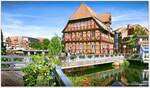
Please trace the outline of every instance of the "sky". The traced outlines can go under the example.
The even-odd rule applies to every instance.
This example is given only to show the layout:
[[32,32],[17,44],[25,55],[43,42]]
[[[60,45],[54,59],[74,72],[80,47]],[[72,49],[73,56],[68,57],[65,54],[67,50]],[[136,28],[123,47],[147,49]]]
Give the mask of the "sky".
[[98,14],[105,13],[111,13],[112,17],[112,23],[111,27],[115,30],[120,27],[124,27],[128,24],[140,24],[148,28],[148,2],[146,1],[87,1],[89,2],[83,1],[42,1],[32,1],[28,2],[22,1],[18,2],[12,1],[3,1],[2,4],[1,8],[2,20],[2,29],[4,37],[13,36],[27,36],[36,38],[41,37],[50,39],[52,37],[56,34],[60,36],[62,36],[62,31],[67,23],[69,18],[76,10],[79,6],[83,3],[87,5],[94,11]]

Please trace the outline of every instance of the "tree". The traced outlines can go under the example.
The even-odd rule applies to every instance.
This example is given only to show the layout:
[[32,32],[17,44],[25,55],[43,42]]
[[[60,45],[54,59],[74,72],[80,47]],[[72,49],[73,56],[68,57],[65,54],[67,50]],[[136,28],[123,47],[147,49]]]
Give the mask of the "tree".
[[32,49],[42,49],[42,46],[40,42],[38,41],[31,41],[31,44],[30,45]]
[[60,53],[62,50],[62,45],[61,38],[56,35],[56,36],[53,37],[50,41],[48,50],[50,55],[53,56],[59,55],[57,54]]
[[140,25],[138,25],[135,27],[134,34],[135,35],[148,35],[148,34],[145,30],[145,28]]
[[47,50],[48,48],[49,43],[50,43],[49,39],[44,39],[41,45],[42,45],[42,49]]
[[135,48],[137,44],[138,36],[141,35],[148,35],[146,31],[145,32],[145,28],[139,25],[136,25],[135,29],[134,30],[133,35],[129,38],[127,42],[128,42],[128,45],[126,45],[130,48]]

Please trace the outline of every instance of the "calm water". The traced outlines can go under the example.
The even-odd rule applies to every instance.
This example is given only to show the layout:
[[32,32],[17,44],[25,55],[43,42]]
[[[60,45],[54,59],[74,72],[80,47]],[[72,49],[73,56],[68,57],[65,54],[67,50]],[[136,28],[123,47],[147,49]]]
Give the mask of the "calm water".
[[113,68],[111,64],[101,65],[97,66],[93,66],[92,68],[84,70],[82,69],[79,70],[81,71],[70,72],[66,72],[66,74],[76,87],[77,86],[83,86],[84,84],[83,80],[88,80],[89,82],[88,86],[148,86],[148,65],[144,65],[134,64],[130,63],[130,66],[125,68],[114,67]]

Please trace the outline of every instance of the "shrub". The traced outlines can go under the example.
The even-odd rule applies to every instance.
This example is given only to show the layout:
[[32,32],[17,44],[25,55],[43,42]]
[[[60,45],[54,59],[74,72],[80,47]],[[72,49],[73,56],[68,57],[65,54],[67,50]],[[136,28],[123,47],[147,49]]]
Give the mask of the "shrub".
[[[25,75],[24,76],[24,81],[26,86],[47,86],[49,85],[48,82],[49,80],[53,80],[53,78],[50,74],[53,69],[55,64],[60,64],[60,63],[59,59],[55,58],[45,58],[45,56],[43,55],[33,55],[32,58],[32,63],[28,65],[24,68],[21,70],[23,71]],[[53,84],[51,85],[52,87],[53,85]]]

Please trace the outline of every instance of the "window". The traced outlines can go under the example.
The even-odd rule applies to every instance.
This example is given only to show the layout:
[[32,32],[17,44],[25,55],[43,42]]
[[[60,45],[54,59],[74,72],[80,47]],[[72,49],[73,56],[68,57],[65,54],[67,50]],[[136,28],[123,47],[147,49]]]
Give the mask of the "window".
[[92,49],[96,49],[96,45],[94,44],[92,44]]
[[95,37],[95,31],[91,31],[92,33],[92,37]]
[[82,37],[83,36],[83,32],[80,32],[80,36]]
[[94,25],[94,21],[92,20],[91,19],[91,24]]
[[83,49],[83,44],[80,44],[80,49]]

